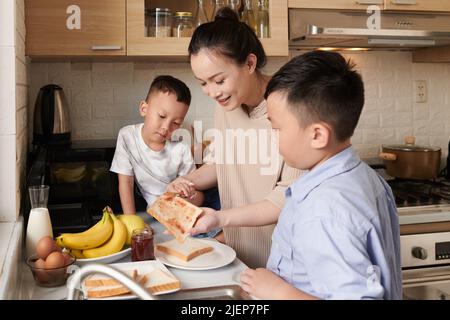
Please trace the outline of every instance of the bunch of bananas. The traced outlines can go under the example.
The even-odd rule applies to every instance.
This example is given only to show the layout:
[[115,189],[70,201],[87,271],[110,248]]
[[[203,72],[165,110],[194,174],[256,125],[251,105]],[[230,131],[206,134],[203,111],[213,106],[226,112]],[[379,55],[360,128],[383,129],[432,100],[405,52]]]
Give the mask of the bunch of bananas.
[[55,239],[59,246],[65,248],[78,259],[86,259],[102,257],[121,251],[125,244],[127,239],[127,229],[124,223],[115,216],[110,207],[105,207],[103,210],[103,214],[102,219],[93,226],[87,230],[79,233],[63,233]]

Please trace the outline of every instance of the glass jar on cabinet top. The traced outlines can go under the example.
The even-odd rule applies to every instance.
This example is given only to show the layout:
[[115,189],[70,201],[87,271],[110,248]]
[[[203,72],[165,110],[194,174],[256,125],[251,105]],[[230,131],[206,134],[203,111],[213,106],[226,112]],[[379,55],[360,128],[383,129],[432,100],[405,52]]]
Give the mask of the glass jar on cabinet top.
[[240,17],[242,22],[246,23],[256,34],[257,32],[257,25],[255,15],[253,8],[253,5],[252,0],[243,0],[243,7],[242,12]]
[[258,10],[256,19],[257,31],[257,36],[260,38],[266,38],[270,37],[269,15],[269,7],[268,0],[258,0]]
[[191,37],[193,33],[195,27],[194,26],[194,21],[193,16],[191,12],[176,12],[174,16],[173,23],[172,33],[173,37]]
[[171,11],[167,8],[154,8],[146,11],[146,18],[148,25],[148,37],[170,37],[172,28],[172,16]]
[[209,21],[208,17],[207,16],[203,0],[197,0],[197,11],[194,20],[194,27],[198,27],[200,25]]
[[240,1],[238,0],[229,0],[228,5],[233,11],[235,11],[238,16],[239,16],[240,12],[239,14]]

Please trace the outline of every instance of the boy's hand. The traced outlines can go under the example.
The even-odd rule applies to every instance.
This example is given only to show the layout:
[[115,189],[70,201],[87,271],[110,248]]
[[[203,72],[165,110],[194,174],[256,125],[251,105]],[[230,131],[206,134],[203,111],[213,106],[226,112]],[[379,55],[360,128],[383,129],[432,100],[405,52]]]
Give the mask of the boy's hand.
[[[279,299],[282,297],[277,297],[277,295],[287,283],[280,277],[275,274],[269,270],[264,268],[260,268],[256,269],[248,269],[242,272],[240,280],[241,280],[241,288],[248,293],[255,297],[262,299]],[[274,290],[275,287],[278,290]]]
[[211,230],[221,227],[219,218],[216,210],[210,208],[202,207],[203,211],[203,212],[199,217],[196,222],[193,228],[192,228],[188,231],[191,235],[195,235],[208,232]]
[[178,178],[171,182],[168,186],[166,191],[169,192],[180,194],[183,198],[193,199],[196,194],[196,192],[195,185],[190,181],[182,177],[178,177]]

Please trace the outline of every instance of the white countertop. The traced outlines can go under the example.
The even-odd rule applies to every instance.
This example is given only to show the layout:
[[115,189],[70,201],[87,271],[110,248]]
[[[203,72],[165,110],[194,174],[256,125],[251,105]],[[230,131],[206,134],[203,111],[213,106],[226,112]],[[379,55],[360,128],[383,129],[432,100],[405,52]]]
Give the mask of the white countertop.
[[5,244],[7,245],[4,245],[0,246],[0,277],[2,276],[3,272],[6,255],[8,248],[7,244],[9,243],[11,235],[12,235],[15,223],[2,222],[1,224],[0,222],[0,243]]
[[9,299],[16,299],[20,293],[21,272],[17,266],[22,263],[22,245],[23,225],[23,221],[20,217],[16,222],[6,223],[0,223],[0,296],[0,300]]
[[[248,267],[245,264],[236,258],[231,264],[217,269],[197,271],[198,270],[187,270],[175,268],[168,266],[169,269],[181,282],[182,289],[188,289],[214,286],[240,284],[240,273]],[[65,299],[67,295],[67,290],[66,286],[51,288],[47,288],[36,286],[31,272],[23,262],[22,266],[23,270],[22,291],[21,299],[46,300],[56,300]],[[155,243],[162,242],[173,238],[172,236],[163,234],[164,227],[152,218],[147,213],[139,213],[148,224],[149,222],[155,231]],[[131,256],[127,257],[114,263],[131,261]]]

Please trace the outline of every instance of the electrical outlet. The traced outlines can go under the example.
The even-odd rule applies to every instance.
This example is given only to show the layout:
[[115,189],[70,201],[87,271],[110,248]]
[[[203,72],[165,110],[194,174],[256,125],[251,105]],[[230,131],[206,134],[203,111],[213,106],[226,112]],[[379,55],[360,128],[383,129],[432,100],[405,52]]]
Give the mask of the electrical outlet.
[[418,103],[423,103],[427,102],[427,82],[424,80],[419,80],[415,81],[415,102]]

